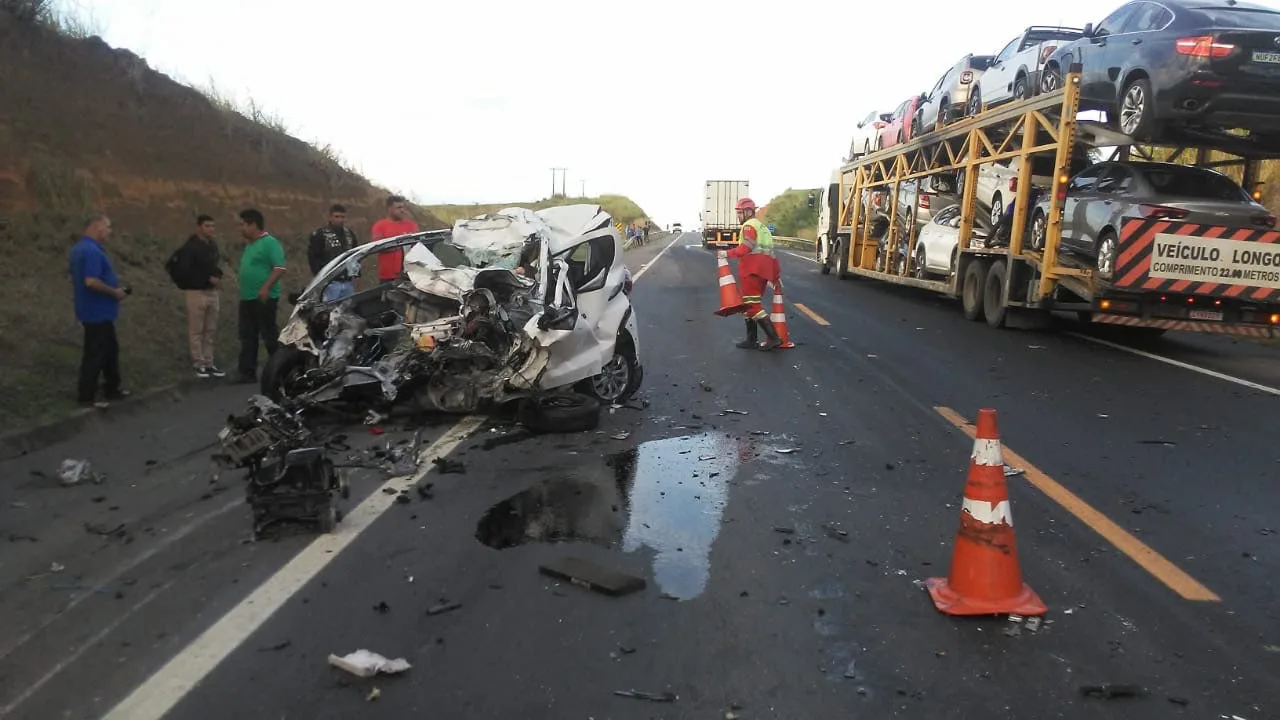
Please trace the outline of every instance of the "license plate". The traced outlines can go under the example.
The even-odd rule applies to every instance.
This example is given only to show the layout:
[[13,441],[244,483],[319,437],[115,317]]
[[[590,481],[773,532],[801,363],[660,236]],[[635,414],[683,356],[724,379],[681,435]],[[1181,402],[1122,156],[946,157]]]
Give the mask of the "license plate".
[[1252,51],[1252,58],[1253,62],[1274,64],[1280,64],[1280,52]]
[[1189,315],[1191,320],[1196,320],[1219,321],[1223,320],[1223,311],[1199,310],[1191,310]]

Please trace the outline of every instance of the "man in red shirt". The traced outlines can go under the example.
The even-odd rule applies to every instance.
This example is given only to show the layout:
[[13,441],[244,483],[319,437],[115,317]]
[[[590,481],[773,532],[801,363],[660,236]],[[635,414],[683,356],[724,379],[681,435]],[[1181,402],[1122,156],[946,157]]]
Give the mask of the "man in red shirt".
[[[391,195],[386,200],[386,216],[374,223],[371,230],[370,243],[385,239],[415,232],[419,229],[417,223],[408,217],[405,198],[398,195]],[[379,278],[380,282],[395,280],[400,276],[403,270],[403,250],[397,249],[383,252],[378,255]]]

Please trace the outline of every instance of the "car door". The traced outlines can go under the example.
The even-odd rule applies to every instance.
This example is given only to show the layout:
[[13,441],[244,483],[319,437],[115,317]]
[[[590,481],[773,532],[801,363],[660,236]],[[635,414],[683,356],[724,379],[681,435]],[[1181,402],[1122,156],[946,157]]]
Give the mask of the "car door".
[[1017,65],[1013,61],[1022,38],[1018,37],[1012,41],[1002,49],[980,79],[980,90],[981,100],[988,105],[1004,102],[1010,100],[1012,96],[1012,86],[1017,69]]
[[921,232],[921,243],[924,247],[927,261],[927,269],[932,272],[943,273],[948,272],[951,253],[956,244],[960,207],[953,205],[939,211],[932,221]]
[[1079,62],[1083,63],[1081,93],[1087,99],[1111,104],[1115,98],[1114,82],[1111,78],[1111,60],[1109,56],[1113,57],[1125,47],[1123,37],[1115,37],[1121,34],[1128,20],[1144,2],[1131,2],[1116,10],[1094,26],[1092,35],[1078,44]]
[[1087,252],[1092,245],[1092,239],[1088,235],[1087,211],[1089,205],[1096,196],[1096,185],[1103,172],[1109,167],[1111,163],[1102,163],[1088,168],[1074,177],[1069,181],[1062,214],[1062,244],[1065,249],[1075,252]]
[[[571,327],[560,327],[557,339],[550,346],[550,362],[541,381],[543,387],[552,388],[574,383],[597,375],[612,353],[617,327],[620,323],[619,310],[612,302],[621,290],[624,270],[615,260],[619,251],[616,236],[607,232],[598,232],[592,237],[551,259],[563,269],[549,278],[550,285],[545,296],[548,304],[572,307],[574,317]],[[544,339],[554,337],[548,333]]]
[[1118,231],[1119,227],[1119,218],[1127,207],[1126,196],[1133,191],[1135,181],[1133,172],[1122,164],[1111,164],[1099,178],[1095,188],[1093,198],[1085,208],[1085,222],[1088,228],[1089,243],[1086,249],[1090,258],[1096,258],[1098,239],[1104,227],[1112,227]]
[[950,69],[943,74],[927,94],[927,101],[921,106],[919,114],[920,118],[920,130],[921,134],[929,132],[933,130],[942,114],[940,107],[943,93],[943,87],[954,69]]

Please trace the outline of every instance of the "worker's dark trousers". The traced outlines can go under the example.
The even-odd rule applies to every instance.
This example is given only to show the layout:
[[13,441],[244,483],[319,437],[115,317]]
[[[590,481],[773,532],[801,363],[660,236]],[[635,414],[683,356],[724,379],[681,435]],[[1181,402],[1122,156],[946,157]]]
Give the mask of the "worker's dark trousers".
[[241,347],[238,370],[243,377],[256,377],[259,339],[261,340],[269,358],[277,349],[279,332],[277,322],[278,299],[270,299],[265,302],[256,299],[252,300],[240,300],[238,322]]
[[119,349],[114,322],[108,321],[97,323],[84,323],[84,341],[78,388],[78,401],[84,403],[93,402],[96,396],[99,377],[103,376],[105,387],[105,394],[107,398],[120,395],[121,383],[119,364]]

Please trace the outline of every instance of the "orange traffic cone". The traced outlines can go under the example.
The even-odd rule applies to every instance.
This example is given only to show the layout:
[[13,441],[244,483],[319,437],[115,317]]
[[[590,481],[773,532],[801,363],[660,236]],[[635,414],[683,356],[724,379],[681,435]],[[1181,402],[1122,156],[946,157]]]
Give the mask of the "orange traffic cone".
[[786,322],[782,287],[780,281],[775,286],[775,291],[773,295],[773,305],[770,318],[774,325],[780,339],[782,343],[778,349],[790,349],[795,347],[795,344],[790,341],[789,334]]
[[963,501],[960,526],[956,539],[949,577],[926,579],[926,586],[938,610],[950,615],[1016,614],[1034,616],[1046,614],[1047,609],[1035,592],[1023,582],[1019,566],[995,410],[982,408],[979,412],[976,434]]
[[742,312],[746,306],[738,289],[726,256],[722,252],[718,258],[718,265],[721,308],[715,314],[724,317],[733,315]]

